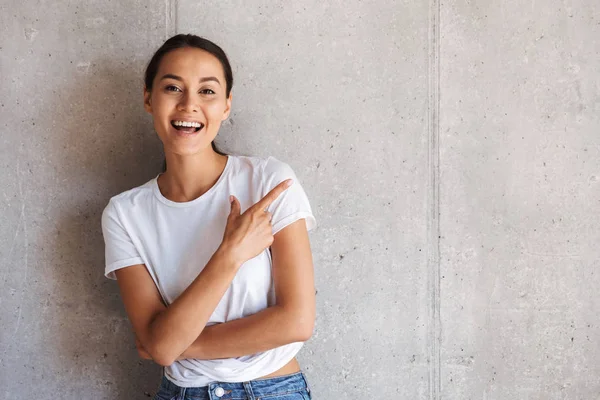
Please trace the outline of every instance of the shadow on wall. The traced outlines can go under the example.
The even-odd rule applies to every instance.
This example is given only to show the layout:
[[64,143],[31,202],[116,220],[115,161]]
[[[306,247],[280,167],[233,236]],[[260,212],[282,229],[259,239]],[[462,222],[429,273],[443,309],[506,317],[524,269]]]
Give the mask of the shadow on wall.
[[143,109],[143,71],[138,64],[128,60],[98,60],[77,68],[77,75],[56,93],[52,113],[61,116],[60,124],[53,129],[61,132],[50,140],[53,153],[61,158],[57,167],[58,180],[69,193],[69,204],[60,207],[61,213],[53,246],[58,256],[54,258],[55,281],[63,303],[58,314],[60,319],[57,342],[64,366],[68,366],[68,379],[74,384],[66,390],[76,398],[144,399],[153,395],[160,383],[162,368],[150,361],[140,360],[137,354],[132,329],[123,307],[117,283],[104,277],[104,245],[101,228],[101,214],[111,196],[144,183],[155,176],[160,170],[162,161],[162,146],[154,131],[150,117]]

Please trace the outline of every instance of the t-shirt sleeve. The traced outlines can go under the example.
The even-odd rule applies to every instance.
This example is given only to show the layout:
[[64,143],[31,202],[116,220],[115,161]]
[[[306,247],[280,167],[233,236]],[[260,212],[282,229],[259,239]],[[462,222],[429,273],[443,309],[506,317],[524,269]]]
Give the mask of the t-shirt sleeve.
[[266,209],[272,213],[272,227],[273,235],[288,225],[300,219],[305,219],[307,230],[309,231],[316,227],[316,221],[314,216],[306,194],[298,179],[292,169],[288,164],[271,156],[266,159],[264,166],[264,173],[265,189],[263,196],[265,195],[281,182],[289,178],[293,179],[293,184],[277,197]]
[[116,280],[115,270],[128,266],[144,263],[123,225],[116,204],[111,200],[104,210],[101,218],[102,229],[105,245],[105,276],[110,279]]

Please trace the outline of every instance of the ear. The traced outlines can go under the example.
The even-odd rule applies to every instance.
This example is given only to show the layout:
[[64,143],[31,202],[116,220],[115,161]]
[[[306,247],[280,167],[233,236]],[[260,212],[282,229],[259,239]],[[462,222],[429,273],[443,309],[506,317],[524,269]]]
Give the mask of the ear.
[[231,109],[232,98],[232,94],[230,91],[230,94],[227,100],[226,101],[226,108],[223,115],[222,120],[223,121],[227,119],[230,113]]
[[144,108],[147,112],[151,114],[152,113],[151,98],[151,92],[147,91],[146,87],[144,86],[143,90],[144,104]]

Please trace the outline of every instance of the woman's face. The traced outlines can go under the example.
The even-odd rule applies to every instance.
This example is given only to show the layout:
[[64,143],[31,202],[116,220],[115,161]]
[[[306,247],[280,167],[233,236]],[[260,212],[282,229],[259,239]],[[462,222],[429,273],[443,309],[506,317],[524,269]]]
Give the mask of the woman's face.
[[[164,56],[160,63],[158,71],[154,79],[152,91],[148,92],[144,87],[144,107],[153,117],[154,127],[160,139],[163,143],[165,152],[170,152],[181,155],[196,154],[206,149],[217,135],[221,122],[228,117],[231,105],[231,95],[226,98],[226,85],[223,67],[217,58],[208,52],[195,48],[182,48],[170,52]],[[194,127],[176,127],[182,123],[194,123]]]

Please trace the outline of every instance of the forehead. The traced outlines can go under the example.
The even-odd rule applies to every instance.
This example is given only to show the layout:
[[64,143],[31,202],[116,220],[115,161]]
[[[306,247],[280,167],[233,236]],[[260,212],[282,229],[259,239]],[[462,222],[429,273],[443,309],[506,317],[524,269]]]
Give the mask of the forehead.
[[198,78],[206,76],[215,76],[223,83],[225,78],[223,68],[219,60],[213,54],[197,48],[180,48],[167,53],[162,59],[158,70],[157,79],[168,73],[180,76],[184,79],[190,79],[196,81]]

